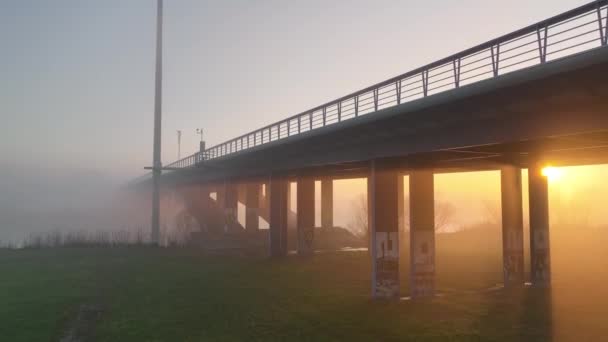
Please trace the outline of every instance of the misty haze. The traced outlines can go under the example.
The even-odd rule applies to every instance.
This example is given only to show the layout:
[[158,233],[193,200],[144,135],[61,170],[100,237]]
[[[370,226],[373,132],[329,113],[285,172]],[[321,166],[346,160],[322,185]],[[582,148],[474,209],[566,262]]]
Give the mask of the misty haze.
[[608,220],[605,206],[608,190],[608,0],[511,1],[503,2],[279,1],[55,1],[29,0],[0,4],[1,75],[0,194],[0,341],[403,341],[601,341],[608,335],[605,319],[608,309]]

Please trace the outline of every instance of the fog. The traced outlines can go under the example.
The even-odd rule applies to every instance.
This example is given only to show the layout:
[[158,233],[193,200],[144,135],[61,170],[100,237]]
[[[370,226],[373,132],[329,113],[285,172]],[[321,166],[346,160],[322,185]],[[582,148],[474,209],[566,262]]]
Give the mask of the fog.
[[102,229],[116,228],[120,223],[111,214],[113,201],[119,195],[119,191],[125,182],[124,178],[109,175],[97,169],[52,167],[41,165],[30,166],[22,165],[6,165],[0,166],[3,171],[0,181],[0,241],[18,243],[31,233],[58,231],[86,230],[91,231]]
[[[0,179],[0,241],[18,244],[32,233],[82,231],[142,230],[148,235],[150,202],[149,194],[141,193],[133,194],[127,186],[132,177],[112,175],[96,169],[14,165],[3,165],[3,175]],[[496,171],[444,174],[436,174],[435,179],[435,191],[437,219],[443,227],[439,232],[451,232],[472,228],[495,228],[500,226],[500,173]],[[602,202],[608,191],[603,175],[608,171],[607,165],[560,168],[559,175],[550,178],[550,214],[552,226],[562,229],[578,229],[582,227],[604,227],[608,221],[605,217]],[[362,211],[366,201],[366,181],[362,179],[334,181],[334,223],[355,233],[360,230]],[[163,206],[162,223],[165,229],[174,229],[176,216],[183,209],[184,201],[178,197],[173,206]],[[523,170],[523,183],[524,220],[527,225],[527,172]],[[404,195],[408,197],[407,175],[404,181]],[[317,203],[317,224],[320,223],[320,207]],[[319,189],[317,184],[317,201],[319,203]]]

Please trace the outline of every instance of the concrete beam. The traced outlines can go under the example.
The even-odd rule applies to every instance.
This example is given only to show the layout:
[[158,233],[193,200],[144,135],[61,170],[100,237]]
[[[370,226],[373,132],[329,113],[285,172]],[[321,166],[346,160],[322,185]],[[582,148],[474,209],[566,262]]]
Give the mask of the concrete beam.
[[271,176],[270,182],[268,184],[270,199],[269,197],[270,223],[270,242],[269,244],[271,257],[283,257],[287,255],[287,231],[288,191],[289,182],[284,178],[280,176]]
[[298,179],[297,184],[297,237],[298,255],[313,255],[313,247],[315,224],[315,183],[314,178],[308,177],[303,177]]
[[411,173],[409,177],[410,205],[410,293],[412,298],[427,297],[433,296],[435,292],[435,233],[434,210],[434,176],[432,171],[416,171]]
[[382,299],[398,299],[400,294],[399,275],[399,248],[398,225],[398,172],[394,170],[385,168],[379,163],[373,160],[368,181],[368,200],[369,226],[371,237],[372,277],[372,297]]
[[550,285],[551,274],[550,251],[549,226],[548,179],[542,173],[543,164],[538,161],[532,163],[528,171],[529,183],[530,246],[531,264],[531,281],[534,286],[545,287]]
[[522,189],[521,168],[509,165],[501,168],[501,195],[502,217],[503,266],[504,284],[506,288],[523,286],[524,282],[524,257],[523,222],[522,195]]

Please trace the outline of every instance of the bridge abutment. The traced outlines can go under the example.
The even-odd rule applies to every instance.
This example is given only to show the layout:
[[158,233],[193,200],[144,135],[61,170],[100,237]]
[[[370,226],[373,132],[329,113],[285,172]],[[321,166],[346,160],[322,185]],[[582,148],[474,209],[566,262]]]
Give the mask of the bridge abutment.
[[412,298],[430,297],[435,295],[435,229],[434,206],[434,178],[433,171],[414,171],[409,175],[410,207],[410,294]]
[[509,165],[501,168],[501,192],[502,226],[503,262],[504,287],[508,288],[521,287],[524,283],[524,251],[523,228],[522,186],[521,168]]
[[289,183],[286,178],[278,176],[272,176],[270,181],[268,184],[269,192],[269,202],[270,220],[269,224],[270,228],[269,237],[270,257],[283,257],[287,255],[287,228],[288,220],[287,216],[288,208],[288,189]]
[[297,242],[298,254],[301,255],[308,256],[313,254],[313,248],[315,224],[315,182],[313,178],[309,177],[300,177],[297,181]]
[[399,274],[399,247],[398,224],[398,172],[373,161],[368,182],[368,219],[371,238],[372,276],[372,298],[391,299],[399,298],[400,293]]
[[529,210],[530,232],[531,281],[533,286],[542,287],[549,287],[551,280],[550,248],[549,231],[549,212],[548,189],[548,178],[542,174],[542,165],[539,161],[535,160],[530,164],[528,171],[529,193]]
[[329,177],[324,177],[321,181],[321,228],[332,228],[334,224],[333,219],[333,180]]

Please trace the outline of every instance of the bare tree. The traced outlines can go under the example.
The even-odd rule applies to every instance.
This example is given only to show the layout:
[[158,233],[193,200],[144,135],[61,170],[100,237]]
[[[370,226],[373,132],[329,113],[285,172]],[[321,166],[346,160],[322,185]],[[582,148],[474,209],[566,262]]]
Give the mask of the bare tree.
[[353,214],[351,222],[347,223],[347,228],[354,234],[358,236],[363,237],[368,235],[368,208],[367,199],[364,194],[360,194],[358,197],[351,202],[351,210]]
[[[362,194],[351,202],[351,206],[352,214],[353,212],[352,221],[346,226],[354,235],[363,236],[368,235],[368,207],[366,195]],[[455,209],[454,205],[447,201],[436,200],[435,205],[435,231],[440,232],[446,231],[449,227],[453,220]],[[409,197],[405,196],[403,203],[403,219],[402,232],[407,232],[410,228],[409,203]]]
[[484,211],[483,215],[486,222],[492,225],[496,226],[501,224],[502,216],[500,204],[495,201],[485,200],[483,202],[483,211]]

